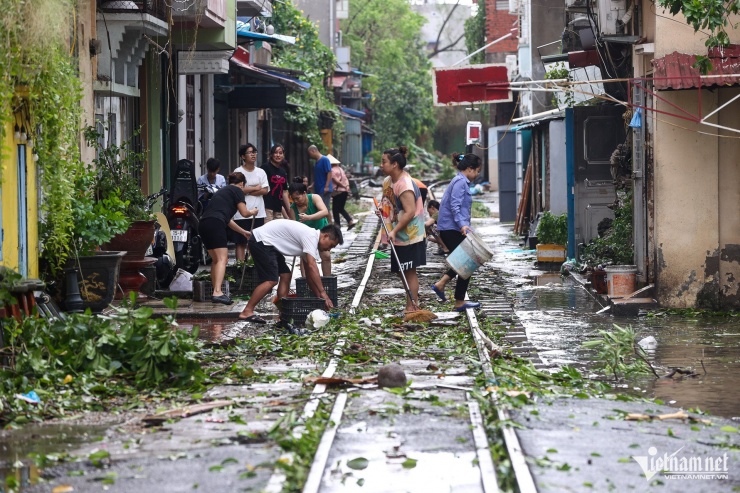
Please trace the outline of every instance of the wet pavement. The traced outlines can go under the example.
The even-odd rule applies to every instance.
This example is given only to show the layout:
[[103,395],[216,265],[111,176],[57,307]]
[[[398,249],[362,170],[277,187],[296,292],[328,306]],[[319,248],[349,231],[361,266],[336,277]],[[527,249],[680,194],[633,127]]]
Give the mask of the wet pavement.
[[[728,491],[739,484],[740,462],[737,422],[709,417],[711,424],[676,421],[624,422],[626,412],[661,414],[697,407],[723,417],[740,416],[735,381],[740,374],[740,331],[733,321],[682,320],[677,318],[616,317],[597,313],[605,304],[577,282],[533,270],[534,252],[521,249],[509,226],[489,219],[473,221],[477,233],[494,246],[495,258],[472,279],[471,298],[485,302],[480,315],[503,316],[509,331],[507,339],[518,353],[530,357],[538,368],[554,369],[566,363],[588,371],[593,354],[580,347],[598,329],[610,329],[614,323],[634,326],[640,335],[654,335],[659,343],[650,357],[657,369],[667,372],[671,366],[706,368],[707,373],[696,379],[657,380],[647,377],[615,386],[614,397],[603,399],[547,398],[512,412],[513,420],[523,425],[517,432],[539,491],[642,491],[660,486],[661,491]],[[265,440],[265,432],[311,392],[292,373],[318,371],[315,361],[297,360],[288,366],[278,361],[262,361],[254,370],[276,375],[272,384],[219,385],[209,390],[206,398],[234,400],[235,406],[167,423],[159,432],[119,433],[109,427],[101,442],[84,426],[67,432],[76,439],[57,444],[83,458],[100,449],[111,454],[102,469],[86,461],[57,468],[54,484],[68,484],[78,491],[130,491],[210,491],[263,490],[271,479],[274,461],[283,453],[274,441]],[[448,491],[443,485],[456,484],[454,491],[481,491],[465,389],[473,383],[469,375],[448,370],[442,378],[426,369],[445,352],[429,350],[427,359],[402,361],[414,383],[406,398],[370,387],[350,397],[320,479],[320,491],[420,491]],[[203,339],[221,345],[240,337],[256,337],[274,330],[273,324],[257,327],[233,320],[246,302],[242,300],[229,307],[183,300],[178,310],[178,322],[184,330],[199,325]],[[727,452],[728,480],[688,480],[668,479],[659,473],[649,479],[637,461],[675,453],[677,457],[723,460]],[[372,232],[367,228],[345,235],[346,244],[334,253],[345,260],[334,265],[345,307],[365,265]],[[429,256],[428,265],[419,270],[421,289],[436,279],[444,268],[444,258]],[[617,400],[617,392],[641,396],[657,396],[673,407]],[[372,296],[396,298],[404,294],[396,277],[375,290]],[[437,325],[460,323],[460,314],[438,307],[441,317]],[[267,297],[258,307],[258,313],[275,318],[278,313]],[[444,407],[424,393],[425,385],[444,395]],[[366,468],[351,468],[348,462],[361,457],[368,461]],[[149,300],[156,313],[167,313],[161,301]],[[432,292],[422,292],[423,303],[436,303]],[[50,485],[37,485],[23,491],[49,491]],[[495,193],[483,196],[495,212]],[[461,387],[439,390],[437,383]],[[415,459],[414,468],[403,465],[407,459]],[[25,469],[30,482],[35,472]],[[397,413],[407,405],[412,412]],[[381,259],[378,269],[388,269]]]

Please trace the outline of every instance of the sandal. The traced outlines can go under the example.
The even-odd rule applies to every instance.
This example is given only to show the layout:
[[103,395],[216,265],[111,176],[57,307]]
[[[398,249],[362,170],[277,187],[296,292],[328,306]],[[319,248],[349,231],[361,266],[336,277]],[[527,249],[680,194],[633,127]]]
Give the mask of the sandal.
[[255,314],[252,315],[248,317],[243,317],[239,316],[238,319],[247,322],[258,324],[267,324],[266,320]]
[[224,295],[216,296],[212,296],[212,303],[221,303],[227,305],[231,305],[233,302],[227,295],[223,294]]
[[442,302],[446,302],[448,301],[445,294],[443,290],[438,289],[435,284],[433,284],[430,286],[432,290]]
[[482,305],[478,302],[471,302],[469,301],[459,307],[455,307],[453,311],[459,312],[463,312],[470,308],[471,309],[475,309],[480,307]]
[[357,225],[358,222],[356,221],[352,221],[347,227],[347,231],[351,230],[353,228]]

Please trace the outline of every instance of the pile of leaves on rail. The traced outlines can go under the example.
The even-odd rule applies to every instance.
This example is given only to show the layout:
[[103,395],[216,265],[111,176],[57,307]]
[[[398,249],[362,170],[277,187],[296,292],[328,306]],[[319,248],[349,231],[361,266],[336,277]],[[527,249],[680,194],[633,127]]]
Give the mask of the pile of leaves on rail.
[[[104,409],[102,399],[132,394],[142,389],[199,388],[206,379],[198,358],[202,343],[197,340],[197,331],[176,330],[175,316],[152,318],[152,309],[147,307],[135,308],[135,297],[129,301],[107,315],[71,314],[64,319],[54,320],[32,317],[21,320],[7,319],[2,320],[2,339],[4,343],[0,349],[0,424],[19,423],[60,415],[77,410]],[[176,309],[177,300],[173,298],[164,301],[169,308]]]

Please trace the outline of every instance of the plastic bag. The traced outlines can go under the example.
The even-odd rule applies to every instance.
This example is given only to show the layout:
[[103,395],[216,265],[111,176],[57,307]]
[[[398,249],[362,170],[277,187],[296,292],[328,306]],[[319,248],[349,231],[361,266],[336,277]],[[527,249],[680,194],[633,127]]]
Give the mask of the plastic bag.
[[325,310],[317,309],[310,312],[306,320],[306,326],[311,330],[315,330],[323,327],[329,323],[330,319],[329,315]]

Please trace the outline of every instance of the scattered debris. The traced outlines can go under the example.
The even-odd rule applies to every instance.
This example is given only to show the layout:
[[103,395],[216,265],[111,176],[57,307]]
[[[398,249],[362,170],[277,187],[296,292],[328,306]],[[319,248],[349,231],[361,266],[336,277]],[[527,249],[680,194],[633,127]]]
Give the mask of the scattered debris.
[[163,423],[170,419],[183,418],[210,411],[210,410],[233,405],[233,400],[219,400],[175,409],[166,411],[152,415],[145,416],[142,420],[149,425],[155,425]]
[[682,411],[677,411],[679,412],[659,415],[654,415],[635,413],[630,413],[626,415],[625,420],[632,421],[651,421],[655,419],[660,420],[675,419],[688,420],[692,422],[699,422],[705,424],[711,424],[711,421],[694,417]]
[[407,382],[407,378],[401,366],[397,364],[391,364],[383,366],[379,371],[377,379],[379,387],[387,387],[392,388],[401,387],[405,387]]
[[642,349],[647,350],[654,350],[657,346],[657,341],[653,336],[649,336],[642,339],[638,342],[638,344]]
[[320,376],[318,377],[308,377],[304,379],[304,383],[331,385],[343,385],[347,384],[352,385],[357,385],[373,383],[379,381],[377,376],[362,378],[357,378],[327,377]]

